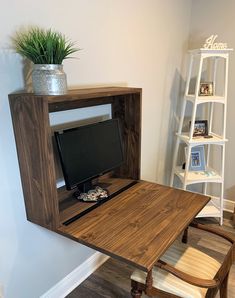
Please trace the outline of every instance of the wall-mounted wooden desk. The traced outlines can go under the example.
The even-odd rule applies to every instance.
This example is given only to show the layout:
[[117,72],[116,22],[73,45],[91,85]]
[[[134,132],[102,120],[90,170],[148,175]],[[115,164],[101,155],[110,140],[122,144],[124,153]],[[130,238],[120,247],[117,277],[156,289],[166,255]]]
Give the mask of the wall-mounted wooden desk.
[[61,226],[57,231],[74,240],[108,255],[133,265],[145,271],[150,271],[154,264],[172,243],[209,201],[209,197],[144,181],[140,181],[132,187],[121,193],[109,201],[77,220],[67,226]]
[[142,90],[138,88],[120,87],[99,88],[74,90],[65,95],[57,96],[37,96],[31,93],[11,94],[9,98],[14,128],[27,216],[30,221],[111,256],[132,264],[141,269],[149,271],[157,260],[207,203],[209,198],[201,195],[171,188],[148,182],[139,182],[116,196],[111,200],[100,206],[67,226],[62,223],[86,208],[72,198],[70,193],[56,187],[56,180],[52,139],[52,130],[50,126],[49,113],[107,104],[111,105],[112,117],[120,119],[121,132],[125,157],[125,163],[113,173],[113,178],[110,188],[110,192],[116,192],[121,188],[125,188],[127,182],[140,179],[141,98]]
[[[129,180],[140,180],[140,155],[141,121],[141,97],[142,91],[140,88],[118,87],[103,87],[95,88],[72,90],[67,93],[69,94],[54,96],[39,96],[32,93],[22,93],[9,95],[9,99],[16,142],[26,209],[27,219],[46,228],[55,231],[63,221],[65,217],[68,218],[78,211],[76,201],[71,201],[71,193],[56,188],[55,157],[52,142],[53,129],[50,124],[49,114],[52,113],[98,106],[107,104],[111,106],[112,118],[119,118],[125,161],[122,166],[116,169],[112,176]],[[112,188],[117,190],[119,183],[114,180],[114,184]]]

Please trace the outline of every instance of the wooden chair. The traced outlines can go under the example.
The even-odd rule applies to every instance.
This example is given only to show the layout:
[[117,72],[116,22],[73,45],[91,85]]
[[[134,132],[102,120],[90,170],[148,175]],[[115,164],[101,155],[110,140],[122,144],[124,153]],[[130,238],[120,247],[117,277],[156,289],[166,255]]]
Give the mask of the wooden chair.
[[[220,290],[220,297],[225,298],[227,297],[227,285],[229,272],[232,264],[235,259],[235,237],[234,237],[223,232],[207,226],[193,222],[190,226],[209,232],[228,240],[231,244],[231,246],[222,263],[222,264],[208,255],[192,247],[187,244],[177,240],[166,252],[148,273],[136,269],[131,276],[131,283],[132,287],[131,294],[133,298],[140,298],[143,291],[150,297],[155,296],[165,298],[174,298],[179,297],[188,298],[215,297],[216,293]],[[184,233],[183,242],[187,239],[186,235]]]

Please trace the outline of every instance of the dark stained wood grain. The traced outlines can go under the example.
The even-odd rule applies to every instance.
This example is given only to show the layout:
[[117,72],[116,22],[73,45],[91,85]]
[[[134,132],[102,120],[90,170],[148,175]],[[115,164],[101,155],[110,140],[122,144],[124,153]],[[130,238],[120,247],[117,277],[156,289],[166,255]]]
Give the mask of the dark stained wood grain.
[[[60,213],[60,222],[62,223],[71,218],[81,213],[91,207],[97,204],[93,202],[82,202],[77,200],[73,195],[74,190],[70,191],[67,191],[64,186],[58,190],[58,194],[60,203],[59,205]],[[110,196],[111,196],[115,193],[129,186],[133,181],[134,180],[117,178],[107,177],[106,175],[106,178],[101,178],[98,180],[96,180],[96,184],[107,190]]]
[[57,195],[52,147],[49,124],[48,109],[48,103],[41,97],[36,97],[28,95],[20,96],[9,96],[9,97],[16,142],[22,181],[25,203],[26,207],[27,219],[33,222],[53,230],[59,225],[59,212],[57,200]]
[[112,114],[113,118],[119,118],[120,122],[123,145],[124,155],[126,159],[124,165],[120,169],[116,171],[116,175],[120,177],[131,178],[136,180],[140,179],[140,158],[141,154],[140,150],[141,146],[141,98],[140,94],[134,94],[136,93],[125,96],[121,96],[113,103],[112,107]]
[[143,285],[137,282],[132,280],[131,283],[131,288],[132,286],[131,292],[131,296],[134,298],[139,298],[141,297],[143,292],[145,289],[145,285]]
[[233,224],[235,228],[235,206],[234,208],[233,220]]
[[47,96],[49,102],[61,102],[65,100],[73,100],[74,98],[78,99],[97,98],[104,97],[108,97],[137,93],[141,92],[141,88],[125,87],[114,86],[112,87],[101,87],[89,88],[73,89],[69,90],[67,94],[58,96],[56,95],[51,96]]
[[54,101],[48,102],[49,106],[49,111],[51,112],[55,112],[67,110],[82,108],[96,106],[101,105],[112,104],[115,99],[113,96],[111,96],[109,97],[89,98],[84,98],[82,99],[74,97],[66,99],[63,100],[65,101],[55,101],[54,97],[53,100]]
[[53,96],[48,96],[47,98],[49,105],[50,111],[66,110],[71,107],[73,108],[77,107],[77,108],[85,106],[90,106],[104,104],[113,103],[114,97],[118,96],[131,94],[135,93],[140,94],[141,90],[140,88],[120,87],[100,87],[98,88],[92,88],[82,89],[70,90],[67,95]]
[[91,247],[106,254],[124,261],[148,272],[157,260],[188,225],[196,215],[206,204],[209,200],[208,197],[198,194],[176,189],[148,182],[141,181],[131,188],[118,195],[115,199],[108,202],[66,227],[59,228],[58,231],[74,240]]
[[82,212],[95,205],[96,205],[96,202],[84,202],[78,201],[75,197],[71,197],[66,200],[60,203],[59,207],[60,209],[60,222],[62,223],[72,218],[77,215],[82,213]]
[[[141,95],[142,90],[140,88],[118,87],[102,87],[98,88],[80,89],[69,91],[66,95],[54,96],[37,96],[31,93],[10,94],[9,98],[19,160],[27,216],[28,220],[45,227],[54,230],[60,225],[61,220],[67,219],[73,217],[77,210],[86,209],[88,205],[87,206],[76,204],[74,200],[71,200],[71,193],[65,192],[61,197],[61,192],[56,190],[56,184],[54,162],[54,153],[52,147],[51,127],[49,121],[49,112],[55,112],[78,108],[90,107],[105,104],[111,104],[112,111],[112,115],[120,120],[120,124],[122,128],[122,133],[123,145],[125,153],[125,162],[120,169],[113,173],[116,177],[132,179],[136,180],[140,178],[140,159]],[[67,201],[60,202],[65,197]]]
[[[125,298],[130,297],[131,284],[130,283],[130,277],[135,268],[117,260],[111,258],[107,261],[66,297],[67,298],[98,298],[96,297],[102,298],[106,297],[113,298]],[[189,243],[194,247],[210,255],[219,261],[222,261],[230,246],[229,242],[225,241],[218,241],[218,239],[215,235],[206,233],[200,230],[189,228]],[[218,221],[212,218],[201,218],[199,222],[212,226],[218,230],[225,230],[235,234],[235,230],[232,226],[232,219],[230,219],[232,214],[224,214],[223,227],[219,226]],[[235,263],[230,270],[228,285],[228,298],[232,298],[235,297]],[[143,292],[142,297],[147,298],[147,297]],[[215,297],[219,297],[218,293]],[[157,295],[153,297],[159,297]]]

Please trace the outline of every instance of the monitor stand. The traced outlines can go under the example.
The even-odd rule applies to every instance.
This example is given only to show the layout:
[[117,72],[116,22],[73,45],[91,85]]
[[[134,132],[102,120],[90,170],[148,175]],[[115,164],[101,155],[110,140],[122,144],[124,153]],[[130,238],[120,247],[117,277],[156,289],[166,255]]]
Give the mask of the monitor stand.
[[93,189],[93,187],[92,180],[89,180],[77,186],[78,190],[79,190],[83,193],[87,193],[88,191]]
[[76,189],[78,189],[73,193],[73,197],[74,195],[77,199],[81,193],[86,193],[93,188],[92,180],[89,180],[85,182],[78,185],[77,185]]
[[77,190],[73,195],[79,200],[87,202],[97,202],[108,198],[108,191],[98,186],[94,187],[92,183],[92,180],[89,180],[84,183],[77,186]]

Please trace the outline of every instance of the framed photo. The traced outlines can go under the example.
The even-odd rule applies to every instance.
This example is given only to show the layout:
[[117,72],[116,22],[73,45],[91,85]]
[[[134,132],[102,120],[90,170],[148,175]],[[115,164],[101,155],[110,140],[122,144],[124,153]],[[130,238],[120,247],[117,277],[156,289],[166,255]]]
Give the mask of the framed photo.
[[[194,124],[194,128],[193,137],[202,136],[207,136],[208,134],[208,121],[206,120],[196,120]],[[188,126],[191,126],[191,122],[190,120],[190,125]]]
[[200,84],[199,95],[202,96],[212,96],[213,94],[213,82],[201,82]]
[[[195,146],[197,147],[192,147],[191,152],[190,162],[189,167],[189,171],[205,171],[205,155],[204,146]],[[187,159],[187,155],[188,149],[189,148],[185,147],[185,151],[186,157]]]

